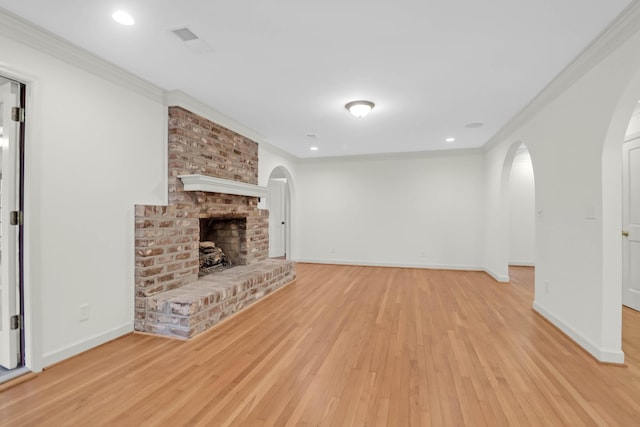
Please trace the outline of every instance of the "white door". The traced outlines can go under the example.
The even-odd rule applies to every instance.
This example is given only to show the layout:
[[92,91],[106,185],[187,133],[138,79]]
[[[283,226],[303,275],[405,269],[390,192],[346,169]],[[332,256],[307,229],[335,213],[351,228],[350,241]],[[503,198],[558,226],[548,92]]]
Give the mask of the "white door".
[[640,138],[624,143],[623,148],[623,304],[633,309],[640,311]]
[[285,237],[286,220],[285,215],[286,185],[285,181],[278,179],[271,179],[268,184],[269,192],[268,196],[269,204],[269,257],[280,257],[285,256],[286,252]]
[[0,126],[2,130],[0,138],[0,249],[0,365],[8,369],[16,368],[20,360],[20,328],[15,321],[19,313],[18,252],[18,226],[12,225],[11,211],[19,211],[19,193],[17,187],[18,180],[19,128],[18,123],[12,120],[12,107],[19,105],[19,86],[15,83],[0,79]]

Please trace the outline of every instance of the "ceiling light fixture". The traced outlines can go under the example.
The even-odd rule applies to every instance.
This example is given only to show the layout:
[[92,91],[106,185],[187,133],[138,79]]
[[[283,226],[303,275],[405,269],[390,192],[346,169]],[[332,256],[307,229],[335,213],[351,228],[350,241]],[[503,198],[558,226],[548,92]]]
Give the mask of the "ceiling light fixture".
[[125,11],[121,10],[118,10],[111,15],[114,20],[122,25],[129,26],[135,25],[135,21],[131,15]]
[[451,143],[451,142],[455,142],[455,138],[451,137],[447,138],[446,137],[445,141]]
[[318,151],[318,147],[316,146],[311,146],[310,149],[312,151]]
[[345,107],[351,114],[359,118],[364,117],[369,114],[369,113],[375,106],[374,102],[363,100],[353,101],[346,104]]

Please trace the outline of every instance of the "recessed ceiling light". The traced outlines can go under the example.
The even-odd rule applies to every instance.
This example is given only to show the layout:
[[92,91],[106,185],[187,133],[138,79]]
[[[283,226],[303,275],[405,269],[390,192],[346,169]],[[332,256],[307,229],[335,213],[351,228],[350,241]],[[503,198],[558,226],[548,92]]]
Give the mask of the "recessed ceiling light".
[[374,102],[363,100],[353,101],[346,104],[345,107],[350,113],[359,118],[364,117],[369,114],[369,113],[375,106]]
[[446,138],[445,141],[450,143],[455,141],[455,138],[451,137],[450,138]]
[[118,10],[112,14],[112,18],[117,22],[121,24],[126,26],[130,26],[135,24],[135,21],[131,15],[125,11],[121,10]]
[[318,151],[318,147],[317,146],[313,146],[309,148],[311,149],[309,150],[314,151]]
[[464,126],[467,128],[478,128],[483,126],[483,123],[477,122],[473,122],[475,123],[469,123]]

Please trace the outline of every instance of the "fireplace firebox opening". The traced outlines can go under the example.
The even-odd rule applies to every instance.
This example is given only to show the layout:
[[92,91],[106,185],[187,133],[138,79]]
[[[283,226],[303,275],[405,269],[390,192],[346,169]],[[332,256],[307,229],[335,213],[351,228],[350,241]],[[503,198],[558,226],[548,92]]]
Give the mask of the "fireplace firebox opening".
[[246,217],[238,216],[224,217],[200,218],[200,275],[209,274],[229,267],[235,265],[247,265],[246,224]]

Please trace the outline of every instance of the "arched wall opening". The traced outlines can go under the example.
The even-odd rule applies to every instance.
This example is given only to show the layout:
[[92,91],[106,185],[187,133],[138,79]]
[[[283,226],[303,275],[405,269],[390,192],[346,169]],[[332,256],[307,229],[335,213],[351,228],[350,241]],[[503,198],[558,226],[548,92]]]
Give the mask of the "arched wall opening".
[[293,229],[293,215],[295,204],[295,189],[293,179],[291,173],[283,166],[277,166],[270,173],[267,185],[269,192],[266,205],[269,212],[269,257],[285,257],[287,260],[292,258],[294,240],[292,237]]
[[603,345],[607,348],[622,348],[622,305],[623,283],[623,251],[624,237],[621,232],[623,227],[623,195],[622,191],[623,183],[623,143],[627,140],[640,136],[640,128],[634,131],[630,123],[638,104],[640,97],[640,70],[638,70],[627,86],[614,110],[603,146],[602,155],[602,241],[603,245],[602,256],[602,306],[603,320],[602,335]]
[[[508,273],[509,265],[516,265],[533,266],[535,262],[535,181],[533,169],[533,165],[529,151],[525,144],[520,141],[516,141],[510,145],[504,157],[500,179],[500,224],[504,224],[497,231],[499,266],[499,270],[505,273],[499,277],[504,277],[508,281]],[[517,249],[512,246],[517,245]]]
[[512,164],[508,186],[508,266],[534,267],[535,263],[535,185],[533,169],[530,154],[526,146],[523,142],[517,149]]

